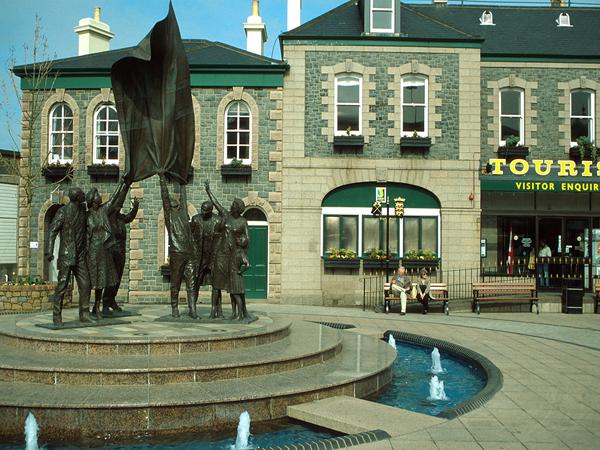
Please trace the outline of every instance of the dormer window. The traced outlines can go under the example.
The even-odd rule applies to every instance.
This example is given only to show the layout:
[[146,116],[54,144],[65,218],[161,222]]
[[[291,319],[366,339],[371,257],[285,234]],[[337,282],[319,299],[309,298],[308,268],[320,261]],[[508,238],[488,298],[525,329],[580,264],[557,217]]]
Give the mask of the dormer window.
[[572,26],[570,22],[570,17],[568,13],[561,13],[556,21],[558,27],[572,27]]
[[371,25],[371,32],[375,32],[390,33],[394,32],[394,14],[395,0],[372,0],[371,7],[371,15],[370,19]]
[[485,10],[482,14],[479,20],[480,21],[480,25],[490,26],[494,26],[493,19],[493,15],[491,11]]

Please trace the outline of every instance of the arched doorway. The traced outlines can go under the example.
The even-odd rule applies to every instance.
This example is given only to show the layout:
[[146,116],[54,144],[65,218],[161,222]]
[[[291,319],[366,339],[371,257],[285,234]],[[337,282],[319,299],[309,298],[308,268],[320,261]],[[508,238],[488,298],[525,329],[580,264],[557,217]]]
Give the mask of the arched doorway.
[[[56,282],[58,278],[58,273],[57,264],[60,245],[60,235],[56,238],[53,251],[54,259],[49,263],[46,258],[44,258],[43,277],[46,281]],[[49,239],[49,234],[50,226],[57,212],[62,205],[58,204],[53,204],[47,211],[44,218],[44,243],[47,243]],[[40,249],[39,251],[44,251],[44,249]]]
[[268,275],[268,224],[266,216],[263,211],[257,208],[248,208],[243,215],[248,221],[249,242],[248,257],[251,266],[244,274],[244,284],[246,291],[246,298],[253,299],[267,299]]

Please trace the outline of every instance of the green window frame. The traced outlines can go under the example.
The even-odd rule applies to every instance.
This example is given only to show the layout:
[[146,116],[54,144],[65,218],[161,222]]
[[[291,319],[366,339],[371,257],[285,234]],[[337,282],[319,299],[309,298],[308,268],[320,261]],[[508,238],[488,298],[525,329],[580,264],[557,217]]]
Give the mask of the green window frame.
[[[387,225],[385,216],[380,217],[375,217],[364,215],[362,218],[362,247],[363,257],[366,257],[370,250],[374,247],[366,242],[373,239],[368,239],[368,234],[372,232],[371,228],[367,226],[367,222],[373,222],[378,221],[377,237],[378,243],[377,249],[383,250],[385,253],[386,247],[386,235]],[[391,256],[398,256],[399,252],[400,241],[399,237],[400,225],[399,218],[395,216],[390,216],[390,246],[389,250]],[[395,244],[392,242],[395,237]]]
[[[403,230],[403,255],[407,254],[410,250],[425,251],[432,251],[439,257],[438,249],[439,245],[438,239],[439,225],[439,218],[436,216],[418,216],[410,217],[404,217]],[[433,233],[429,236],[424,236],[424,229],[423,222],[426,222],[425,226],[429,225],[429,230]],[[411,227],[411,222],[416,223],[416,228]]]
[[[358,215],[323,215],[323,255],[327,255],[330,248],[343,248],[351,250],[357,253],[359,240],[358,231]],[[347,244],[352,244],[351,246]]]

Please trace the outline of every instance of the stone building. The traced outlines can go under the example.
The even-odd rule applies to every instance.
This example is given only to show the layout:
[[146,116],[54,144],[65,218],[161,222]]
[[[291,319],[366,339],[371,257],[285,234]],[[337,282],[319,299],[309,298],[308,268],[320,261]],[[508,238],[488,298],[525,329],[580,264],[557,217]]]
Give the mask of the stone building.
[[[280,293],[281,249],[281,190],[283,79],[285,63],[220,43],[203,40],[183,40],[190,66],[196,130],[193,172],[187,191],[190,214],[195,214],[206,199],[203,182],[208,179],[216,196],[227,209],[235,197],[242,197],[247,207],[245,215],[249,221],[252,246],[250,255],[256,262],[247,276],[248,298],[278,298]],[[79,186],[85,191],[95,186],[106,200],[115,187],[124,167],[124,152],[119,134],[109,72],[113,63],[131,53],[131,48],[109,50],[54,61],[52,65],[53,89],[43,93],[39,118],[26,132],[33,133],[33,146],[29,149],[25,138],[21,150],[22,164],[30,164],[46,178],[46,188],[36,190],[29,204],[21,188],[18,251],[19,273],[50,279],[56,276],[54,265],[44,259],[44,249],[49,225],[70,186]],[[131,226],[127,250],[128,260],[119,299],[134,302],[155,302],[168,298],[168,239],[165,230],[158,176],[132,185],[130,196],[141,200],[140,212]],[[98,38],[113,36],[101,22],[98,11],[95,19],[84,19],[76,30],[80,37],[80,54],[83,36],[96,39],[92,45],[84,41],[84,48],[98,48]],[[31,106],[31,66],[15,67],[15,73],[21,77],[24,94],[23,109]],[[257,32],[267,37],[256,10],[249,36]]]

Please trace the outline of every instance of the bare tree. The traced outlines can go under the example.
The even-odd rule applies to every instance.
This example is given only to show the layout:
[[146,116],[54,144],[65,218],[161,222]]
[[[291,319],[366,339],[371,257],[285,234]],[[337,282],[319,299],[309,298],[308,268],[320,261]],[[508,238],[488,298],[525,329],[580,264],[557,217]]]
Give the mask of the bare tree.
[[[8,174],[18,177],[20,188],[24,190],[21,207],[30,205],[35,190],[43,186],[47,186],[41,173],[49,164],[50,150],[46,150],[46,157],[41,159],[42,163],[41,170],[35,170],[31,160],[33,156],[35,131],[36,125],[40,123],[41,115],[45,101],[54,87],[58,72],[53,69],[53,58],[49,55],[47,39],[43,32],[40,17],[36,15],[35,20],[33,41],[32,45],[24,45],[24,61],[31,61],[30,63],[19,67],[18,76],[15,70],[16,66],[16,53],[14,47],[10,51],[8,61],[9,82],[3,81],[1,86],[4,99],[3,106],[8,133],[12,142],[14,152],[13,157],[0,155],[0,164]],[[15,95],[21,109],[21,119],[17,120],[14,113],[8,106],[8,99]],[[58,184],[72,177],[72,171],[68,171],[66,176],[53,183]],[[19,150],[27,147],[29,155],[21,154],[22,158],[17,157]],[[20,86],[20,79],[24,80],[24,90]],[[14,129],[16,125],[20,126],[18,130]]]

